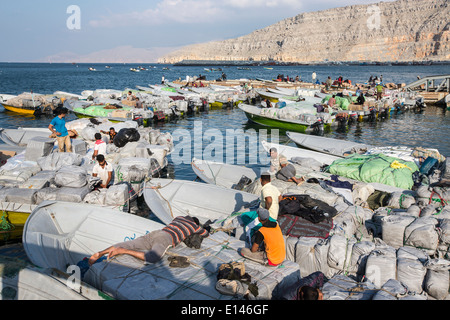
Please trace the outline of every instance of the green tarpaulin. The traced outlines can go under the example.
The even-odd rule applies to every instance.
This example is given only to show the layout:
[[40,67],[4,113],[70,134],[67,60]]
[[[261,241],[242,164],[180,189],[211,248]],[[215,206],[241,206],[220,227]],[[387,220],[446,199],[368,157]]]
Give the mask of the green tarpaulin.
[[363,155],[355,154],[342,159],[336,160],[327,168],[327,172],[352,179],[369,183],[374,182],[396,187],[407,190],[411,190],[414,184],[413,179],[413,173],[419,170],[418,166],[413,162],[404,161],[397,158],[386,156],[382,154],[372,155]]

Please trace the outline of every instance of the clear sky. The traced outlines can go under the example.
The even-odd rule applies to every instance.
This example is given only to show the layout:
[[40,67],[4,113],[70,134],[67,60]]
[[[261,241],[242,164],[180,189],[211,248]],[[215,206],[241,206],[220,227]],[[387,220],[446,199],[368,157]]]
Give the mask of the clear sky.
[[[0,1],[0,38],[3,46],[0,52],[0,61],[6,62],[27,61],[47,61],[49,56],[60,55],[82,56],[95,52],[126,46],[137,48],[169,47],[174,48],[191,44],[238,37],[304,12],[316,11],[349,5],[376,3],[376,0],[223,0],[129,0],[125,1],[111,0],[17,0],[13,1]],[[74,11],[66,12],[71,5],[75,5],[81,10],[79,15]],[[67,24],[68,19],[73,27],[78,21],[80,28],[70,29]]]

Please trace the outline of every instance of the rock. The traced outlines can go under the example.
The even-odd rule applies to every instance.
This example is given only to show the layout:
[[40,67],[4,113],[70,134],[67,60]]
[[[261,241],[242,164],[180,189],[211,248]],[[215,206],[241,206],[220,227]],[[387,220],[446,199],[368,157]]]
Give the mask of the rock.
[[450,32],[448,26],[449,6],[447,0],[400,0],[393,2],[384,2],[368,5],[355,5],[315,12],[303,13],[239,38],[187,46],[160,58],[159,63],[175,63],[185,60],[259,61],[296,62],[305,63],[329,61],[369,61],[390,62],[399,61],[450,60]]

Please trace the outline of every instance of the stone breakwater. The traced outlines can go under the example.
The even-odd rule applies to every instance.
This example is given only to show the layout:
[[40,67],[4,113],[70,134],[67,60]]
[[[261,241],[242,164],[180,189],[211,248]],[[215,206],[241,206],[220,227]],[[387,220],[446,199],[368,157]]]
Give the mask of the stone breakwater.
[[401,0],[393,2],[383,2],[367,5],[356,5],[337,8],[317,12],[303,13],[238,38],[188,46],[161,57],[158,62],[171,64],[186,60],[259,61],[268,61],[310,63],[328,61],[397,61],[450,60],[450,24],[447,19],[450,13],[448,0]]

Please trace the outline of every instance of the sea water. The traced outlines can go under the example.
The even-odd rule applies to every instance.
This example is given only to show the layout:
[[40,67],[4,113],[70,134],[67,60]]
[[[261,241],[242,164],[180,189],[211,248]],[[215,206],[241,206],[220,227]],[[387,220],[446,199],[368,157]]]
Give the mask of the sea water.
[[[319,81],[324,82],[329,75],[333,80],[340,76],[355,83],[366,83],[371,76],[383,76],[384,83],[410,83],[416,80],[417,76],[424,77],[432,75],[450,74],[450,66],[323,66],[274,66],[271,71],[261,66],[250,67],[251,70],[240,70],[236,67],[221,67],[222,71],[210,72],[205,71],[211,66],[180,67],[168,65],[132,64],[112,64],[108,69],[105,64],[52,64],[0,63],[0,94],[8,94],[17,95],[23,92],[31,92],[46,94],[51,94],[58,90],[78,94],[85,90],[108,89],[122,90],[161,83],[162,77],[169,81],[202,75],[206,76],[208,80],[215,80],[221,77],[223,71],[228,79],[274,79],[280,74],[294,78],[298,76],[306,82],[311,81],[311,73],[316,72]],[[429,106],[419,114],[411,111],[391,115],[391,118],[383,121],[358,123],[350,125],[347,130],[335,130],[325,133],[326,137],[353,141],[378,146],[399,146],[437,148],[444,156],[450,156],[450,112],[441,107]],[[254,137],[262,138],[260,132],[266,132],[271,135],[272,131],[264,127],[249,123],[244,113],[238,109],[213,111],[202,113],[167,123],[159,123],[155,127],[163,132],[173,133],[183,129],[193,135],[195,129],[200,125],[203,134],[212,129],[226,137],[227,130],[241,130],[247,138],[246,155],[248,160],[257,152],[257,157],[262,159],[267,155],[260,145],[256,150],[248,145],[255,141]],[[13,113],[0,108],[0,127],[6,128],[29,127],[47,128],[53,116],[26,116]],[[192,180],[196,178],[189,162],[176,163],[169,157],[169,174],[171,178]],[[279,143],[295,147],[283,131],[279,131]],[[252,167],[260,166],[265,161],[238,163],[236,156],[236,164]],[[212,142],[207,134],[201,138],[204,149]],[[149,69],[136,73],[129,70],[141,66]],[[68,121],[77,119],[74,115],[69,114]],[[91,66],[97,70],[93,72],[88,70]],[[164,66],[170,70],[163,70]]]

